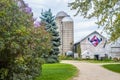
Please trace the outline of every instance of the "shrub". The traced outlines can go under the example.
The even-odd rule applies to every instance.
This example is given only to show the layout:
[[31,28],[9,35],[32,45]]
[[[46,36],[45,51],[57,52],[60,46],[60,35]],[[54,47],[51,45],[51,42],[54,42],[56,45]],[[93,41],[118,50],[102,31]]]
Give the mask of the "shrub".
[[0,80],[34,80],[35,77],[40,75],[41,73],[41,66],[44,61],[41,59],[40,58],[42,54],[47,54],[49,51],[51,47],[50,44],[50,39],[49,35],[42,27],[34,28],[33,23],[32,14],[30,13],[29,15],[28,13],[24,11],[28,6],[26,6],[22,0],[18,0],[22,2],[22,7],[21,7],[16,4],[19,1],[17,0],[0,0],[0,5],[2,5],[0,9],[1,10],[0,13]]
[[113,61],[118,62],[120,61],[120,58],[115,57],[114,59],[113,57]]
[[74,57],[68,56],[64,56],[63,55],[59,56],[59,59],[62,60],[74,60]]
[[66,57],[67,56],[61,55],[59,57],[60,60],[64,60]]

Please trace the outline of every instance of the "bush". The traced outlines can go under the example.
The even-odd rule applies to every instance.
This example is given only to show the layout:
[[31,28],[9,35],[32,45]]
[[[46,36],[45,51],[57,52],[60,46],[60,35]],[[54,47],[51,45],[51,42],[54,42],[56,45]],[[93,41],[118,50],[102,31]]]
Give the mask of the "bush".
[[66,57],[67,56],[60,55],[59,58],[60,60],[64,60]]
[[20,0],[18,1],[22,1],[21,5],[23,6],[21,7],[16,4],[18,0],[6,0],[0,0],[0,5],[2,5],[0,9],[1,10],[0,13],[0,50],[0,80],[34,80],[35,77],[40,75],[41,73],[41,65],[45,62],[41,59],[40,58],[43,53],[47,54],[49,51],[51,47],[50,44],[50,34],[47,33],[42,27],[38,28],[34,28],[33,23],[32,14],[29,14],[24,11],[24,10],[29,7],[25,5],[22,0]]
[[113,61],[118,62],[120,61],[120,58],[115,57],[114,59],[113,57]]
[[59,59],[62,60],[74,60],[74,57],[68,56],[64,56],[63,55],[59,56]]

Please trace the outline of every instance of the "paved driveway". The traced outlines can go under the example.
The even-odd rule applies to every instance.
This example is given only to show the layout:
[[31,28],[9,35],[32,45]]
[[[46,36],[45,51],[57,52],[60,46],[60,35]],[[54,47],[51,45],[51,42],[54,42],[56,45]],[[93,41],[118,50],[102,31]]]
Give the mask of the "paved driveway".
[[74,77],[73,80],[120,80],[120,74],[118,73],[113,72],[106,69],[100,66],[103,64],[97,64],[84,62],[76,61],[67,60],[63,60],[63,61],[60,62],[62,63],[66,63],[71,64],[77,67],[79,71],[79,72],[78,76]]

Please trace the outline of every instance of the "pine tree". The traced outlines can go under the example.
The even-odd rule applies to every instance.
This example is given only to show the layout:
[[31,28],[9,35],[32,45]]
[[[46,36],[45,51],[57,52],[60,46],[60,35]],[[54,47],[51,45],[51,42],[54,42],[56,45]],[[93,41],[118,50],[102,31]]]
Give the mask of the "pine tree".
[[49,32],[52,36],[51,42],[52,48],[52,50],[50,52],[48,56],[49,56],[47,60],[47,62],[51,62],[49,63],[53,62],[57,62],[58,61],[58,57],[59,51],[60,41],[59,32],[57,30],[58,27],[56,26],[55,17],[53,16],[52,15],[51,9],[48,9],[50,10],[41,13],[41,17],[39,18],[41,18],[41,22],[45,23],[45,30]]

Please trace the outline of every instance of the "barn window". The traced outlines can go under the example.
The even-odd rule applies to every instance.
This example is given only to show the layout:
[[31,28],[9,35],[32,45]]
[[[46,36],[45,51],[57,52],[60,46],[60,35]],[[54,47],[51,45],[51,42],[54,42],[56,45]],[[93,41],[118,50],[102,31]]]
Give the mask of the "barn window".
[[102,41],[102,38],[100,38],[100,41]]
[[90,40],[88,37],[88,42]]

